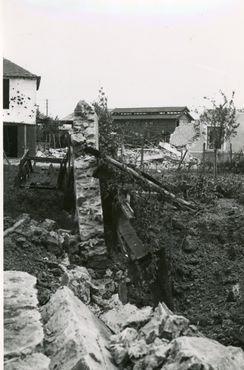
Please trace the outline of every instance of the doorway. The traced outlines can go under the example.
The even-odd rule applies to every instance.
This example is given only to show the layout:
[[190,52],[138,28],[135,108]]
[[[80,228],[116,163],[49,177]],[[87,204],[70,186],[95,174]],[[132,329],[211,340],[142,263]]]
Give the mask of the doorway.
[[12,158],[17,158],[18,154],[18,131],[17,126],[4,126],[4,149],[6,156]]

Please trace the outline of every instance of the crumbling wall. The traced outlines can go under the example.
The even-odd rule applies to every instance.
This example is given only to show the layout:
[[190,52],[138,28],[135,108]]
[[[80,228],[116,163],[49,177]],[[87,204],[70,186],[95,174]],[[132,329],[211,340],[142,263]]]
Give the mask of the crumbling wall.
[[179,146],[184,146],[193,144],[196,135],[196,131],[193,122],[181,121],[178,127],[177,126],[175,130],[173,133],[170,138],[170,142],[172,145]]
[[73,148],[74,185],[75,187],[76,209],[81,241],[79,253],[85,252],[86,259],[89,259],[89,265],[97,269],[105,267],[105,262],[107,254],[107,250],[104,240],[104,234],[102,208],[101,201],[99,180],[93,177],[94,170],[96,169],[97,161],[95,157],[86,154],[82,151],[82,147],[86,144],[94,148],[98,148],[98,119],[93,107],[89,105],[84,101],[80,101],[77,105],[74,112],[74,118],[73,131],[71,135],[71,140]]

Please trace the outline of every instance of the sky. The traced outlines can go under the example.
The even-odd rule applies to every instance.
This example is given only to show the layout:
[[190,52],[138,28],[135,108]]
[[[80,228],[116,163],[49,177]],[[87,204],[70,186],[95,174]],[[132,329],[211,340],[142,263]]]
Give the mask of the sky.
[[38,102],[41,111],[45,113],[45,102],[48,98],[49,115],[62,118],[73,111],[77,102],[82,99],[92,102],[97,100],[99,87],[103,86],[110,107],[168,106],[187,105],[191,110],[203,104],[203,97],[217,97],[220,89],[230,96],[235,91],[235,102],[237,107],[244,108],[244,0],[238,0],[15,0],[3,0],[3,54],[7,58],[33,73],[41,76],[41,84],[38,93]]

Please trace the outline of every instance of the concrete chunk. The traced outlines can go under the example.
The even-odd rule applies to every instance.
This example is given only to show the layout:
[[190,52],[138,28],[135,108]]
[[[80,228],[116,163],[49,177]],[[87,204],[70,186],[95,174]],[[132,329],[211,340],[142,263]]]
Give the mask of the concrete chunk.
[[4,365],[4,370],[34,370],[32,369],[39,370],[47,370],[49,369],[50,359],[46,356],[41,353],[36,353],[31,355],[30,355],[23,358],[15,358],[5,362]]
[[244,370],[244,353],[241,348],[233,347],[227,347],[213,340],[207,338],[189,337],[182,336],[172,341],[171,343],[166,362],[163,367],[164,370],[186,370],[190,369],[215,370]]
[[38,303],[37,296],[37,292],[35,288],[36,278],[25,272],[15,271],[6,271],[4,274],[4,355],[5,359],[16,357],[32,353],[42,346],[44,336],[41,321],[41,317],[37,307]]
[[122,303],[110,310],[100,316],[101,320],[115,333],[119,333],[122,329],[128,326],[132,326],[139,327],[148,321],[152,313],[152,307],[147,306],[140,309],[135,306],[128,303],[124,306]]
[[112,370],[117,368],[111,361],[111,357],[110,353],[107,349],[110,332],[106,326],[94,316],[87,306],[80,301],[68,287],[64,287],[57,290],[50,300],[43,308],[43,317],[45,324],[45,329],[47,334],[46,341],[46,349],[48,354],[51,359],[50,370],[56,369],[63,370],[73,370],[77,369],[96,370]]

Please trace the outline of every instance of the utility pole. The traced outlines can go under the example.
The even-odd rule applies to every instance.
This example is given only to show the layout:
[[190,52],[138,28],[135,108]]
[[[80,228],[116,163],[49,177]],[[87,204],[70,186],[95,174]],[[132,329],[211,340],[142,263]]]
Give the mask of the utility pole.
[[48,99],[46,99],[46,116],[48,116]]

